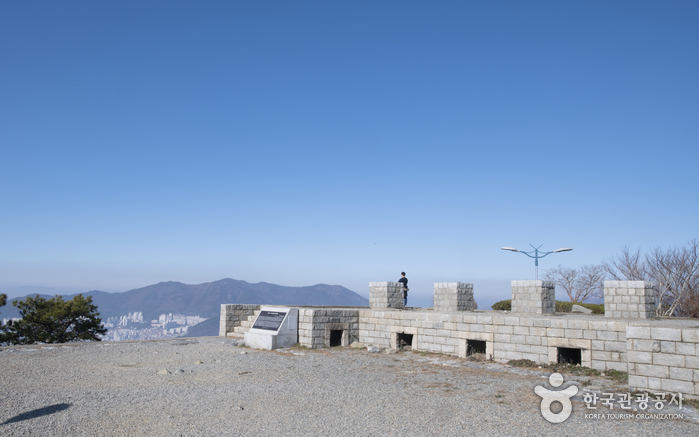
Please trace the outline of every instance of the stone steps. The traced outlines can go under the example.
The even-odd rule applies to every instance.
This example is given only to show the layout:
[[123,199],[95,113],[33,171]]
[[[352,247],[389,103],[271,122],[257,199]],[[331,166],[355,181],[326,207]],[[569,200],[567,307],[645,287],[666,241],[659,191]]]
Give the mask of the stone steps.
[[244,334],[250,330],[261,310],[255,310],[252,315],[248,316],[247,320],[242,320],[239,326],[236,326],[233,331],[228,333],[228,337],[237,338],[244,338]]

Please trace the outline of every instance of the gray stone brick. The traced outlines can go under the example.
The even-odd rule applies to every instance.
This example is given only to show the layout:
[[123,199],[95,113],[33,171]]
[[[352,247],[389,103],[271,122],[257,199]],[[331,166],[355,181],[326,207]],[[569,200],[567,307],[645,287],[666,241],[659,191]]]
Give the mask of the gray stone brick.
[[647,364],[653,364],[652,353],[648,352],[632,351],[627,352],[628,362]]
[[667,366],[681,367],[685,367],[685,357],[681,355],[668,354],[658,353],[653,353],[653,364]]
[[666,366],[650,365],[635,363],[636,374],[643,376],[647,376],[661,378],[669,378],[669,368]]
[[689,381],[693,381],[694,377],[694,371],[691,369],[684,368],[670,367],[669,373],[670,375],[670,379],[676,380]]
[[694,383],[686,381],[682,381],[670,379],[661,379],[661,389],[665,391],[682,393],[689,394],[694,394]]
[[629,375],[628,382],[629,387],[632,387],[638,389],[648,389],[648,377],[632,375]]
[[657,340],[682,341],[682,330],[677,328],[671,328],[651,327],[651,339]]

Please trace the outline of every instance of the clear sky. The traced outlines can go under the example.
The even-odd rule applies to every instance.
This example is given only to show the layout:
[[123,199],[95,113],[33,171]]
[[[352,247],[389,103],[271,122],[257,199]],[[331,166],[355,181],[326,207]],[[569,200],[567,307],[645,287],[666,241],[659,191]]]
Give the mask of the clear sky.
[[339,284],[368,297],[370,281],[396,281],[406,270],[413,304],[429,305],[434,282],[470,282],[481,307],[509,297],[511,279],[534,279],[533,259],[500,250],[501,245],[527,249],[531,243],[550,251],[567,245],[575,250],[542,259],[540,268],[598,263],[626,245],[643,248],[678,246],[698,236],[699,70],[699,1],[493,1],[165,1],[2,1],[0,9],[0,291],[27,285],[79,291],[124,291],[163,281],[199,283],[228,278],[288,285]]

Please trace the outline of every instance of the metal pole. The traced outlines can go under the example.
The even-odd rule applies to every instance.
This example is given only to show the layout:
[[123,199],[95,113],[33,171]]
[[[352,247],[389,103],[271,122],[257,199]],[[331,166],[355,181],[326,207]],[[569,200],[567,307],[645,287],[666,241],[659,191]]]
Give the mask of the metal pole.
[[534,251],[530,252],[521,251],[511,247],[503,247],[500,249],[521,253],[531,258],[535,258],[535,278],[538,282],[538,262],[539,258],[542,258],[550,254],[554,253],[570,251],[573,249],[569,248],[562,248],[552,251],[543,253],[543,255],[539,256],[539,251],[538,249],[542,246],[536,247],[530,244]]

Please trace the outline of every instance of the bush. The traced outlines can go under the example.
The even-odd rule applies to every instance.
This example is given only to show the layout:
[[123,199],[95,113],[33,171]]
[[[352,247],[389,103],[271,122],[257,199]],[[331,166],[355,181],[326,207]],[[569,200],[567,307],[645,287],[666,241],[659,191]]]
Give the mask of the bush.
[[504,300],[497,302],[491,306],[492,310],[503,311],[511,311],[511,299],[507,299],[509,300]]
[[[571,312],[573,305],[579,305],[583,307],[587,308],[593,311],[593,314],[604,314],[604,304],[596,304],[580,303],[572,302],[556,301],[556,312],[564,313]],[[511,299],[510,299],[497,302],[491,306],[492,309],[498,311],[511,311]]]
[[604,304],[595,304],[583,303],[560,301],[556,301],[556,312],[566,313],[572,311],[572,305],[578,305],[592,310],[593,314],[604,314]]

